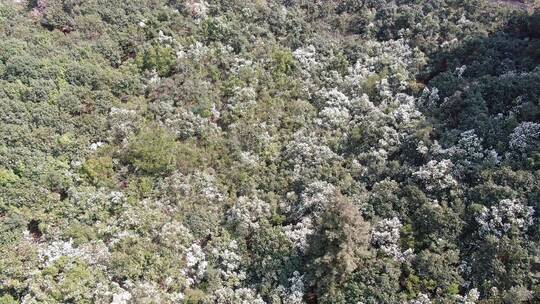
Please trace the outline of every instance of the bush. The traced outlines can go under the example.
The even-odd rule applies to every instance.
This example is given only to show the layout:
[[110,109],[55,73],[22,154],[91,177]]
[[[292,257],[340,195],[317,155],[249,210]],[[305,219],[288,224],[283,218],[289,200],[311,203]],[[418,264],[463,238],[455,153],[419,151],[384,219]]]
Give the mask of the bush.
[[167,46],[154,45],[145,50],[137,56],[136,61],[138,67],[143,70],[155,70],[160,77],[169,76],[173,70],[176,59],[173,49],[171,47]]
[[174,137],[158,126],[153,125],[145,127],[136,135],[130,141],[126,155],[126,161],[132,165],[136,170],[146,174],[157,175],[169,173],[175,168],[176,160],[176,153],[177,149]]
[[114,173],[113,167],[112,158],[108,157],[99,157],[97,158],[88,159],[83,165],[81,169],[84,174],[86,174],[89,179],[94,185],[99,186],[110,186],[114,184]]

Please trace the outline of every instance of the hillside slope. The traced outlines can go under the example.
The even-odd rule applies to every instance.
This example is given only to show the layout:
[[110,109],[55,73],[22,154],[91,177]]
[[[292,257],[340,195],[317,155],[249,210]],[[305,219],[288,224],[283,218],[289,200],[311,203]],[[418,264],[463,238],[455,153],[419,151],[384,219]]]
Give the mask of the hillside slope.
[[0,0],[0,303],[210,303],[229,304],[370,303],[539,303],[540,291],[540,12],[517,5],[495,5],[489,0],[364,0],[326,1],[296,0],[139,0]]

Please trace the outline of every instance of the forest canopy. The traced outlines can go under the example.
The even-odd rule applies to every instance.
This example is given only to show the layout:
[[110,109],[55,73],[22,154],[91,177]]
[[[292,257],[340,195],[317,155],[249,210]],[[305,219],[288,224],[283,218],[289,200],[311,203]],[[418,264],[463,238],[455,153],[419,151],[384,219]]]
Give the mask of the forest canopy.
[[539,1],[451,0],[134,0],[0,0],[0,303],[205,303],[227,304],[402,303],[409,304],[450,303],[540,303],[540,7]]

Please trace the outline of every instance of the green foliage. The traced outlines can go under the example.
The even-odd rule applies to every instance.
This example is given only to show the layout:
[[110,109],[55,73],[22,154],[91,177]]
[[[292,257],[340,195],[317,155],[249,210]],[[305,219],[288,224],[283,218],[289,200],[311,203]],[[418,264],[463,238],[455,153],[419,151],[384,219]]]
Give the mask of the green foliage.
[[531,13],[532,2],[477,0],[399,1],[384,0],[308,1],[140,0],[51,0],[0,1],[0,220],[0,303],[305,303],[539,303],[540,177],[540,93],[539,12]]
[[130,143],[125,153],[125,160],[133,166],[138,171],[148,174],[165,174],[176,168],[177,150],[177,145],[173,137],[160,127],[155,125],[151,125],[143,128],[130,140]]
[[136,63],[140,69],[147,70],[155,70],[159,76],[169,76],[172,72],[174,68],[176,62],[175,55],[172,48],[168,46],[152,45],[147,48],[137,55]]
[[290,51],[282,50],[276,50],[271,53],[272,66],[275,74],[279,76],[279,75],[284,74],[289,74],[293,71],[294,67],[294,60],[292,55]]
[[[92,294],[98,280],[103,278],[101,273],[96,271],[91,271],[88,264],[78,261],[71,260],[64,258],[60,258],[50,265],[44,267],[42,272],[34,276],[33,281],[27,288],[29,293],[38,297],[41,301],[48,302],[63,302],[72,301],[80,303],[91,303],[93,298]],[[40,291],[40,286],[48,286],[47,292]]]
[[0,303],[3,304],[14,304],[18,303],[11,295],[7,294],[0,297]]
[[114,184],[114,173],[112,158],[108,157],[100,157],[96,158],[92,158],[85,161],[81,168],[82,171],[94,185],[99,186],[110,186]]
[[19,179],[17,175],[12,171],[4,168],[0,168],[0,185],[3,185],[16,182]]

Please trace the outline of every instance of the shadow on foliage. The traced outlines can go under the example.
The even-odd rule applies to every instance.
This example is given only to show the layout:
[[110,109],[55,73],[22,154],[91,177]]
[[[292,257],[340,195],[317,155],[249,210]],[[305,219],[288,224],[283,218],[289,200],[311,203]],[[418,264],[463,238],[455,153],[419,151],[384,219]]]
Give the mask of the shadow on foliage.
[[[540,10],[538,9],[532,14],[516,11],[507,24],[497,32],[486,37],[472,37],[460,42],[458,47],[432,55],[430,59],[431,67],[420,76],[418,81],[425,84],[432,89],[437,87],[439,98],[438,103],[426,105],[426,114],[432,119],[434,126],[433,138],[445,144],[450,145],[458,140],[461,133],[472,129],[483,141],[484,148],[493,149],[502,155],[509,150],[508,138],[515,128],[524,122],[540,122],[540,67]],[[526,165],[538,167],[538,155],[530,152],[527,156],[534,158]]]

